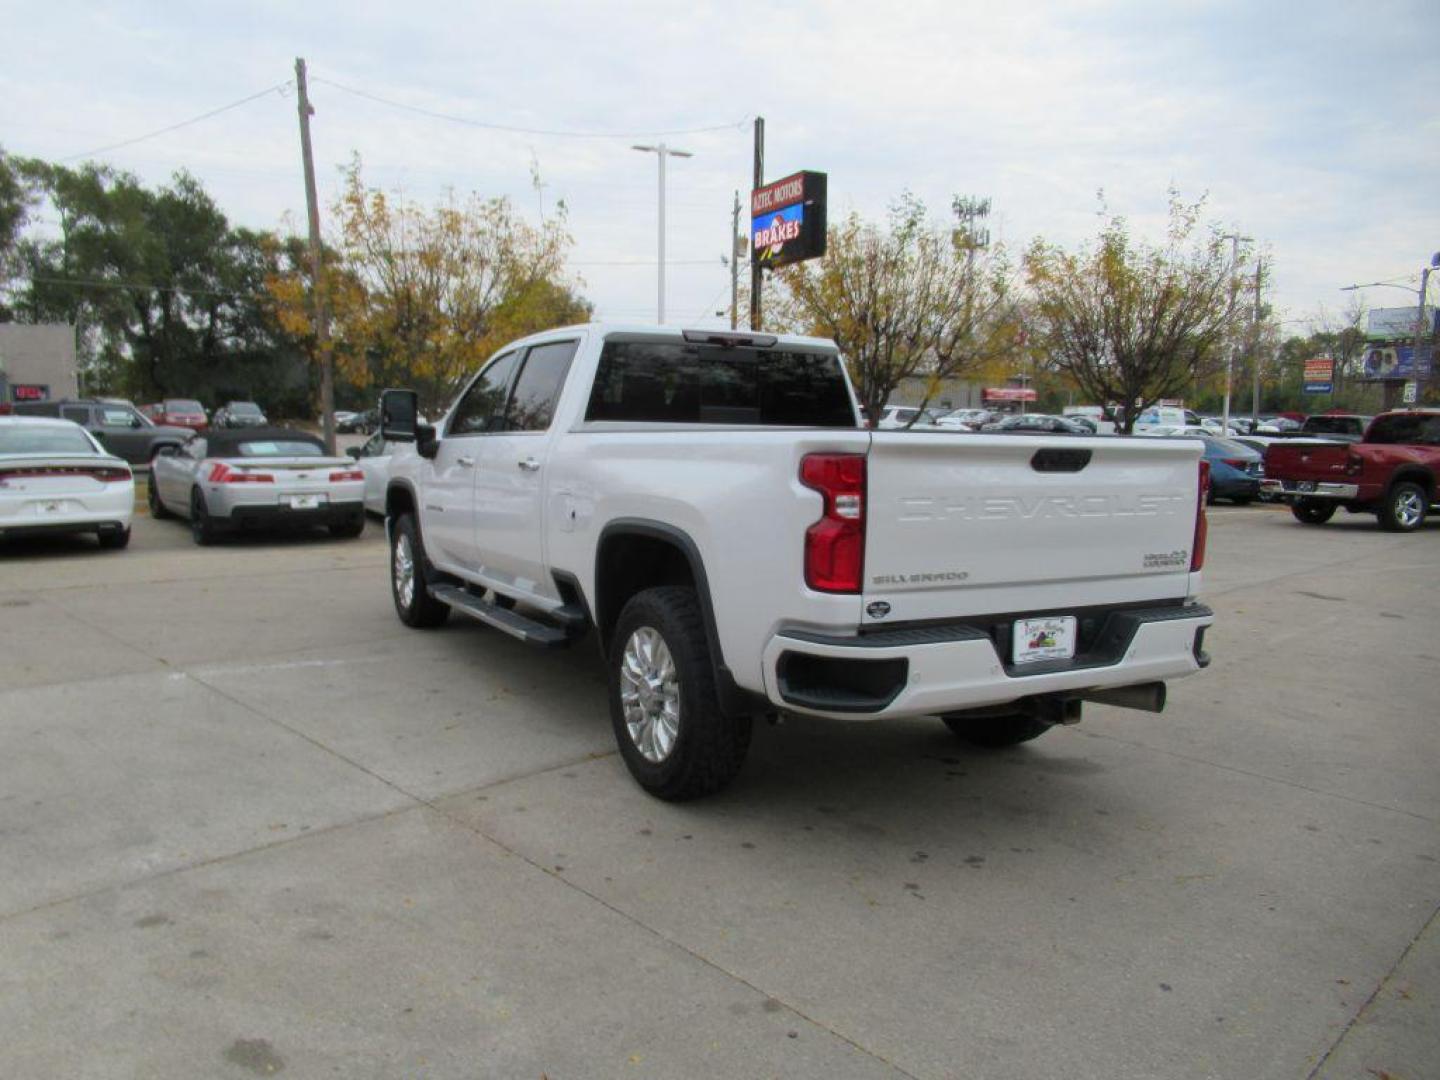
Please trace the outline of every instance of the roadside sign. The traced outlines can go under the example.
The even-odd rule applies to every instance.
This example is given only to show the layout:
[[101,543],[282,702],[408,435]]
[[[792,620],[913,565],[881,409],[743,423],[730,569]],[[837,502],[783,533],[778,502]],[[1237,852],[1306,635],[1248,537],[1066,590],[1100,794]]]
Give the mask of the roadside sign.
[[1409,381],[1404,384],[1402,399],[1403,404],[1414,404],[1417,400],[1417,383],[1414,381]]
[[49,400],[50,394],[50,389],[48,385],[38,384],[11,384],[12,401],[21,402],[36,402]]
[[827,174],[806,170],[753,190],[751,194],[752,209],[750,249],[753,262],[763,267],[774,268],[825,255],[827,228]]
[[1330,394],[1333,390],[1333,359],[1326,357],[1308,358],[1304,363],[1303,384],[1303,392],[1307,394]]

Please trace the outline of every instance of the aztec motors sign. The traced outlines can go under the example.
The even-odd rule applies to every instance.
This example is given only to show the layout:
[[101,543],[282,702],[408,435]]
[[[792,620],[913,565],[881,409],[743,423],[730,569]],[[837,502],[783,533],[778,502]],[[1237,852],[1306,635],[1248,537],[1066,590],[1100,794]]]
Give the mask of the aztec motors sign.
[[794,174],[752,191],[751,245],[752,259],[758,266],[774,268],[824,255],[826,248],[826,174],[806,171]]

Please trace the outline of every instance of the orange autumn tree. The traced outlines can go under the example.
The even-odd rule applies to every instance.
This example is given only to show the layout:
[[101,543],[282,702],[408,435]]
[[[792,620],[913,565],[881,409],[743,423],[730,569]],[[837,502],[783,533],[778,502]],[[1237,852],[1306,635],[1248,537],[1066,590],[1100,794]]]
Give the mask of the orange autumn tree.
[[[337,379],[370,389],[407,385],[420,392],[422,410],[432,413],[442,410],[468,375],[505,341],[550,327],[589,320],[592,309],[565,273],[565,258],[573,242],[567,230],[564,205],[538,229],[521,219],[506,197],[453,196],[430,208],[364,185],[358,160],[347,171],[343,190],[331,208],[334,227],[328,239],[324,291]],[[303,247],[291,241],[266,285],[278,323],[288,332],[308,342],[315,357],[313,284]]]

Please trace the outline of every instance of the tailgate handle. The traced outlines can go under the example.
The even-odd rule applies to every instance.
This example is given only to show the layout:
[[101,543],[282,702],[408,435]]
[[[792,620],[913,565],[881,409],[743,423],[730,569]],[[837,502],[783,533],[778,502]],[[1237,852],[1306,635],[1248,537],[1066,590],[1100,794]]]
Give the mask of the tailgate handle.
[[1031,460],[1031,467],[1038,472],[1079,472],[1091,461],[1092,451],[1087,449],[1067,448],[1044,448],[1036,452]]

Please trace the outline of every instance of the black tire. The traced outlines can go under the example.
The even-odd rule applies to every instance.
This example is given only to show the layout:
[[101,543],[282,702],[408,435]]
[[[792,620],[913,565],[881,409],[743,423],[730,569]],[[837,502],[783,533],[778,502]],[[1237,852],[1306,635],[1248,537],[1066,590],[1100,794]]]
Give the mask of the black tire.
[[365,521],[363,513],[354,518],[343,522],[331,523],[328,527],[331,536],[337,538],[358,538],[362,533],[365,526]]
[[1428,498],[1421,485],[1408,481],[1402,481],[1393,485],[1384,497],[1378,513],[1379,523],[1382,529],[1392,532],[1413,532],[1422,526],[1428,509]]
[[1009,747],[1035,739],[1050,729],[1052,725],[1028,714],[1019,713],[999,716],[968,716],[961,714],[940,717],[953,734],[962,740],[976,746],[993,749]]
[[1320,500],[1301,498],[1291,505],[1292,515],[1300,522],[1312,525],[1319,525],[1328,522],[1335,513],[1336,507],[1333,502]]
[[[413,628],[434,628],[445,623],[450,613],[449,606],[437,600],[428,593],[426,586],[428,562],[414,517],[410,513],[397,517],[391,532],[390,561],[390,576],[393,600],[398,617],[404,624]],[[408,573],[409,588],[405,589],[405,578]],[[401,565],[408,562],[408,569]]]
[[147,484],[147,502],[151,517],[156,520],[164,520],[174,516],[163,504],[158,494],[153,468]]
[[103,530],[98,533],[98,542],[101,549],[114,550],[119,550],[127,547],[131,537],[131,529],[127,527],[122,530]]
[[203,495],[199,489],[192,489],[190,512],[190,522],[192,538],[198,546],[208,546],[214,543],[218,535],[218,529],[213,519],[208,512]]
[[[667,801],[682,801],[713,793],[728,784],[740,770],[750,744],[752,718],[727,716],[720,709],[708,640],[699,601],[694,588],[667,586],[647,589],[633,596],[622,610],[613,633],[607,661],[608,688],[613,727],[621,755],[635,780],[650,794]],[[676,707],[673,738],[667,750],[650,741],[648,757],[630,731],[621,691],[632,685],[623,673],[632,639],[647,629],[657,636],[670,655]]]

